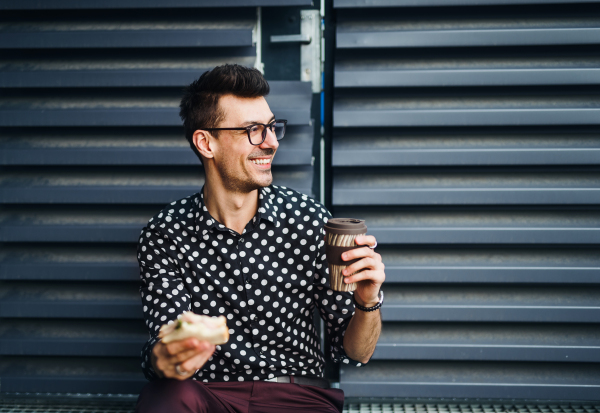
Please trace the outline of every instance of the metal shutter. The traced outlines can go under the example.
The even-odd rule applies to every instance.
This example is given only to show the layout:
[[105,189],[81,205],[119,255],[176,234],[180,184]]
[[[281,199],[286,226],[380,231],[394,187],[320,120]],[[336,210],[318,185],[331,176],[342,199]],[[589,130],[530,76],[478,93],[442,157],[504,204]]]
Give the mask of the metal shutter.
[[[135,247],[139,232],[149,218],[167,203],[198,191],[203,183],[202,169],[183,136],[178,106],[182,87],[215,65],[231,61],[253,67],[256,59],[257,10],[254,6],[271,5],[272,1],[59,1],[18,1],[1,2],[0,27],[0,372],[1,392],[137,393],[145,382],[141,373],[139,355],[147,334],[142,318],[137,282],[138,276]],[[274,162],[275,183],[310,193],[313,179],[312,161],[313,129],[310,125],[311,86],[305,82],[271,82],[272,92],[268,100],[276,116],[289,119],[289,134],[281,144],[281,152]],[[311,2],[295,0],[276,3],[292,6]],[[220,9],[212,6],[253,6]]]
[[600,137],[600,62],[597,51],[600,40],[600,8],[596,1],[438,0],[334,0],[337,16],[332,151],[332,200],[334,215],[364,218],[378,240],[387,271],[382,335],[371,363],[359,368],[341,366],[340,383],[348,396],[435,397],[439,398],[600,399],[600,256],[596,247],[600,240]]

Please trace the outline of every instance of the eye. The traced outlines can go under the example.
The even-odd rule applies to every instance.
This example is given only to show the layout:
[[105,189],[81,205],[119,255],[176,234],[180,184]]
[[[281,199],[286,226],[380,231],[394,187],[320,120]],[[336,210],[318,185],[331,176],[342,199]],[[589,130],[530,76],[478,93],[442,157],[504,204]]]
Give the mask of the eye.
[[250,132],[253,133],[258,131],[260,127],[258,126],[260,125],[251,125],[249,128]]

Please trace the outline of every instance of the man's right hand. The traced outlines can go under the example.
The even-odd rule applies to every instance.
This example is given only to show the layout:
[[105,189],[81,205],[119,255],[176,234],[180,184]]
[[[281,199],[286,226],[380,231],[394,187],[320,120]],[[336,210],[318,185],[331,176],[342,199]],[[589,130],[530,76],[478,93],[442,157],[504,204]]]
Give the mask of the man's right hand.
[[[184,340],[171,342],[167,344],[158,341],[154,346],[152,353],[152,364],[155,370],[161,377],[182,380],[190,378],[196,371],[202,367],[215,351],[215,346],[206,341],[201,341],[196,338],[189,338]],[[179,374],[175,367],[179,366],[179,372],[184,374]]]

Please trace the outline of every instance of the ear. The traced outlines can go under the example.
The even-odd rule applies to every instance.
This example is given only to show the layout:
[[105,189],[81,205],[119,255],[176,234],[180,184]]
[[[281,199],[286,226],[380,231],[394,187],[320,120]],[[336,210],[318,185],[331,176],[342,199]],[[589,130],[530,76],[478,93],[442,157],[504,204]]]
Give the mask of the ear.
[[212,135],[208,131],[200,130],[196,130],[193,135],[193,142],[195,146],[201,155],[205,158],[210,159],[214,157],[213,152],[211,148],[211,139],[213,139]]

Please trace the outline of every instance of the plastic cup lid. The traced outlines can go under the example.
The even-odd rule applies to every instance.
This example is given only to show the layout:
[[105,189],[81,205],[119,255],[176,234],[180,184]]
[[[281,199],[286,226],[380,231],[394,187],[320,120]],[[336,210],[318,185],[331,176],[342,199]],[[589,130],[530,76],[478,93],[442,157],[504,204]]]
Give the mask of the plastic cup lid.
[[367,227],[364,220],[357,219],[353,218],[333,218],[328,220],[324,227],[327,232],[338,234],[356,235],[361,234],[365,234],[367,231]]

